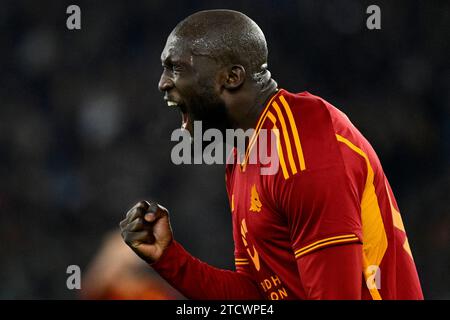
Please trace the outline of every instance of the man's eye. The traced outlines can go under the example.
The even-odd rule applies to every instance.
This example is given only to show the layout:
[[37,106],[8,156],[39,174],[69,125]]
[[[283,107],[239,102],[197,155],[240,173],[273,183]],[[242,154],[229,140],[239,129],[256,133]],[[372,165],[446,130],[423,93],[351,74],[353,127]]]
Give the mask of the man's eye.
[[176,72],[180,72],[184,69],[180,66],[172,65],[174,66],[163,66],[164,71]]
[[183,70],[182,66],[178,65],[163,65],[163,67],[164,71],[165,71],[178,74],[179,73],[183,71]]
[[176,65],[172,66],[173,73],[174,72],[180,72],[184,69],[182,67],[178,65]]

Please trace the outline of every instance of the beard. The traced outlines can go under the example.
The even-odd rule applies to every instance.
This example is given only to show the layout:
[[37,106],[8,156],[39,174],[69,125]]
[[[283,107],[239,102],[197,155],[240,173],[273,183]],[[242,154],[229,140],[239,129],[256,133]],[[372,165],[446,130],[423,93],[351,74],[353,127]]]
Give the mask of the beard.
[[214,92],[213,86],[203,85],[203,91],[191,98],[189,102],[189,111],[192,117],[193,121],[202,121],[202,126],[203,130],[213,129],[218,129],[224,135],[227,128],[233,128],[227,108],[223,100]]

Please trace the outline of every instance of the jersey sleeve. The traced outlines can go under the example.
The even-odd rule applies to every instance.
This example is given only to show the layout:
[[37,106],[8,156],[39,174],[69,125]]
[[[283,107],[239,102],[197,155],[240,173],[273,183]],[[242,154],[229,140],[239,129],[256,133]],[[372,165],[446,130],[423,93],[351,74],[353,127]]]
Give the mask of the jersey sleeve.
[[282,211],[286,218],[290,232],[291,245],[296,259],[321,249],[332,246],[353,243],[362,243],[362,234],[359,199],[341,165],[337,165],[315,171],[304,172],[280,183],[280,198],[278,202],[282,205]]
[[190,254],[177,242],[173,241],[171,245],[166,249],[160,259],[151,265],[166,281],[186,297],[190,299],[215,300],[219,299],[224,300],[232,299],[233,300],[262,299],[256,283],[250,277],[238,272],[216,268],[207,264],[194,257]]
[[[287,130],[280,130],[280,146],[278,150],[281,167],[286,169],[277,173],[272,193],[289,225],[292,248],[297,258],[327,247],[349,243],[362,242],[362,233],[360,209],[360,187],[359,182],[364,180],[365,170],[353,170],[364,166],[364,162],[351,163],[345,162],[337,140],[331,116],[327,105],[321,100],[309,94],[299,95],[291,95],[287,94],[279,98],[279,106],[274,107],[285,112],[278,112],[281,116],[272,122]],[[354,175],[358,171],[362,172],[360,176]]]
[[[273,188],[271,192],[281,214],[285,218],[289,231],[292,252],[296,260],[302,284],[307,294],[307,299],[357,299],[361,297],[362,269],[362,235],[360,182],[365,180],[364,163],[355,157],[352,163],[345,162],[337,140],[330,113],[324,102],[308,94],[295,96],[287,95],[280,98],[279,110],[284,110],[284,126],[287,130],[281,130],[278,151],[282,171],[275,174]],[[273,120],[283,129],[283,115],[280,111],[280,116]]]
[[362,233],[359,198],[342,164],[337,164],[311,171],[307,170],[288,179],[279,184],[279,198],[278,202],[282,207],[281,211],[287,222],[289,230],[292,251],[297,263],[302,285],[305,290],[307,299],[361,299],[363,261],[362,248]]
[[326,250],[318,250],[302,257],[297,260],[297,264],[301,275],[301,282],[308,300],[359,300],[363,298],[362,281],[362,245],[357,243],[353,243],[345,245],[328,247]]

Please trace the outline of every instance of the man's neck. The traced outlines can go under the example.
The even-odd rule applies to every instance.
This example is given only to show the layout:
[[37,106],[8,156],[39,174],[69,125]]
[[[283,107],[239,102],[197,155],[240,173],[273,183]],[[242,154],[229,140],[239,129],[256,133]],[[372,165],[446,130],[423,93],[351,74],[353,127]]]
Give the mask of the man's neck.
[[257,121],[264,109],[267,103],[270,99],[278,90],[276,80],[271,79],[265,83],[262,87],[258,88],[259,90],[255,91],[254,98],[251,106],[247,111],[244,118],[240,120],[243,120],[238,125],[239,128],[246,130],[251,128],[255,128]]

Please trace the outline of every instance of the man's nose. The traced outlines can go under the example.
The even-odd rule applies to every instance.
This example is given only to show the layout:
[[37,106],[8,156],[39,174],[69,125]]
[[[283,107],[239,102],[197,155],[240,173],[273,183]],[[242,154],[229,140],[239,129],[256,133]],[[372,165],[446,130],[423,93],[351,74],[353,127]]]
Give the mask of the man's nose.
[[161,76],[160,80],[158,84],[158,89],[163,92],[170,90],[174,85],[172,80],[163,73]]

